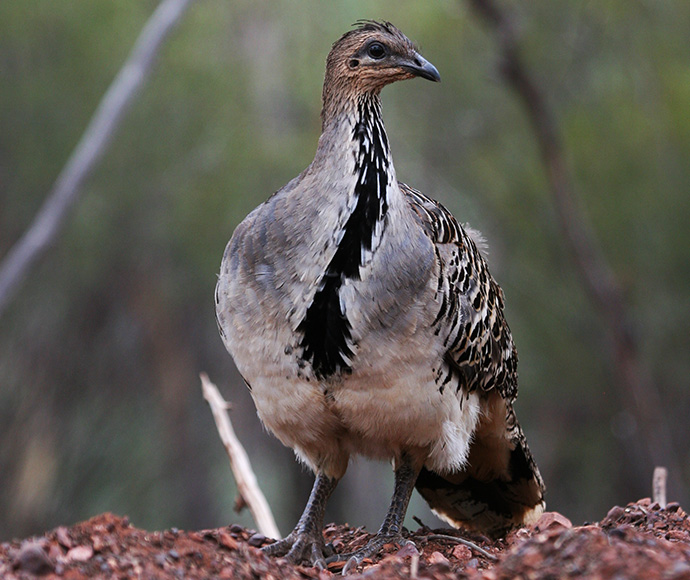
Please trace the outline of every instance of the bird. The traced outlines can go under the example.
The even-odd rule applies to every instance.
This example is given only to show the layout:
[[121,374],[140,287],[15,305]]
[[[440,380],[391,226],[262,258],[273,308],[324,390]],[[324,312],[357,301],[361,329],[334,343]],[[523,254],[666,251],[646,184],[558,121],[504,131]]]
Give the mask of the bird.
[[[345,574],[389,543],[405,544],[403,524],[410,498],[415,487],[436,514],[453,526],[496,536],[536,521],[543,512],[545,486],[512,406],[517,395],[517,352],[504,313],[504,294],[488,270],[482,235],[467,226],[463,227],[442,204],[397,180],[381,110],[381,89],[393,82],[416,78],[440,82],[440,73],[399,29],[387,21],[361,20],[337,40],[328,54],[322,95],[321,132],[313,160],[307,168],[257,207],[237,226],[225,250],[216,287],[216,317],[221,336],[250,392],[262,424],[316,474],[304,512],[290,535],[263,548],[267,554],[324,568],[332,559],[346,560]],[[395,480],[393,497],[379,531],[361,550],[345,555],[330,554],[322,533],[326,502],[356,455],[392,462]]]

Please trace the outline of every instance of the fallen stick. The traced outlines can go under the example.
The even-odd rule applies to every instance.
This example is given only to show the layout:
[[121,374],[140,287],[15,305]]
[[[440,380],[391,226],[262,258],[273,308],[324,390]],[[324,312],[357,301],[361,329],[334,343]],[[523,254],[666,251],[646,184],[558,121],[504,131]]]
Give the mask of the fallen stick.
[[221,440],[225,447],[229,457],[231,469],[235,478],[239,494],[251,513],[258,529],[264,536],[277,539],[281,537],[270,508],[263,494],[260,489],[245,450],[236,436],[227,412],[229,405],[223,398],[217,388],[209,379],[206,373],[200,373],[203,395],[211,409]]
[[461,537],[444,534],[431,534],[427,536],[427,540],[446,540],[455,542],[465,546],[478,553],[487,559],[493,562],[497,562],[498,558],[489,552],[485,550],[473,542],[472,542]]

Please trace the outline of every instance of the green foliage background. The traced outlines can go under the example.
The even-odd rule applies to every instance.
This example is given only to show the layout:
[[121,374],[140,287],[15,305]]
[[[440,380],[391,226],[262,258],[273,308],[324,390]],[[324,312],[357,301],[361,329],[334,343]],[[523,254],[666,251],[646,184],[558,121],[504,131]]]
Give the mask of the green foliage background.
[[[94,174],[60,239],[30,277],[0,323],[0,539],[22,536],[109,510],[128,515],[138,526],[196,528],[252,522],[233,513],[234,483],[199,386],[198,373],[206,370],[235,406],[232,415],[284,534],[293,526],[304,504],[312,478],[297,466],[291,454],[261,429],[250,399],[218,337],[214,319],[213,287],[225,244],[244,215],[310,163],[319,133],[320,92],[325,58],[332,42],[358,18],[390,19],[420,44],[423,53],[442,73],[440,86],[418,80],[392,86],[384,91],[384,114],[400,178],[445,203],[459,219],[481,229],[489,240],[491,269],[507,295],[507,313],[520,353],[521,392],[517,410],[549,488],[548,505],[578,522],[603,518],[608,507],[650,494],[652,462],[641,454],[636,420],[615,390],[604,328],[582,289],[559,233],[533,135],[520,106],[498,75],[496,41],[462,0],[343,2],[198,0],[167,44],[152,76]],[[528,3],[508,3],[522,41],[524,57],[557,114],[578,191],[605,253],[627,291],[645,362],[651,368],[685,473],[677,474],[686,487],[670,488],[670,499],[688,500],[689,463],[690,275],[690,4],[681,0],[658,2],[536,0]],[[3,0],[0,4],[0,256],[4,255],[30,222],[156,3],[150,0]],[[386,508],[393,481],[388,466],[357,460],[334,497],[327,519],[376,528]],[[418,499],[409,512],[432,524],[432,515]]]

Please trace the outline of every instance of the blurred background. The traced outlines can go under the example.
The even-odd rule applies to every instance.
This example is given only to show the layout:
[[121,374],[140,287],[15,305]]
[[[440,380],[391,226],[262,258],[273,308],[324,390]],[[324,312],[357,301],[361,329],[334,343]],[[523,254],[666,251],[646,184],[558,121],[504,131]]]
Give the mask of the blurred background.
[[[0,540],[24,536],[111,510],[148,529],[215,527],[235,522],[252,526],[248,514],[234,514],[235,485],[211,415],[201,393],[198,373],[205,370],[233,405],[232,419],[284,535],[293,527],[304,506],[313,477],[260,425],[251,400],[219,338],[214,318],[214,284],[225,244],[242,217],[311,162],[320,130],[320,95],[325,59],[332,43],[359,18],[390,19],[420,45],[422,54],[438,67],[444,81],[437,85],[417,80],[393,85],[383,92],[383,110],[399,178],[443,202],[461,220],[483,231],[489,242],[491,271],[505,290],[508,318],[520,355],[520,394],[516,409],[548,487],[547,504],[578,523],[601,519],[610,507],[650,495],[652,470],[670,450],[677,463],[667,495],[689,505],[690,377],[690,3],[683,0],[656,2],[538,0],[508,4],[526,63],[554,111],[580,203],[625,294],[642,364],[661,409],[671,446],[658,456],[644,439],[643,421],[617,377],[605,324],[586,293],[562,238],[534,134],[521,104],[499,73],[496,38],[464,0],[291,1],[197,0],[169,38],[151,75],[99,165],[85,184],[80,199],[55,244],[32,271],[0,319]],[[3,0],[0,4],[0,260],[29,225],[156,4],[153,0]],[[327,520],[378,529],[394,483],[389,465],[356,460],[330,502]],[[437,523],[417,495],[406,520],[416,515],[431,526]]]

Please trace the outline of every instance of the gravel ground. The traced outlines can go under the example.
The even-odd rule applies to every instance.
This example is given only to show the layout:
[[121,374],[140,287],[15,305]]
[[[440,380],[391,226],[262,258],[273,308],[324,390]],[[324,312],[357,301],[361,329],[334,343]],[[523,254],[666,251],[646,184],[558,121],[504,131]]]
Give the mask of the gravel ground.
[[[458,530],[431,530],[425,527],[406,535],[418,547],[387,545],[377,557],[364,563],[350,578],[398,579],[403,578],[503,580],[520,578],[531,579],[578,578],[599,579],[643,578],[647,580],[690,580],[690,520],[679,504],[670,504],[663,510],[647,498],[623,507],[614,506],[600,523],[574,527],[562,514],[547,512],[533,528],[518,530],[499,542],[468,533],[462,536],[478,545],[485,553],[476,551],[446,536],[459,536]],[[61,526],[40,536],[0,544],[0,578],[11,580],[35,578],[80,580],[86,578],[200,579],[205,578],[251,579],[325,579],[338,575],[343,563],[334,564],[324,571],[290,564],[282,559],[270,559],[257,549],[270,541],[256,532],[234,525],[218,529],[196,531],[170,530],[150,532],[133,527],[127,518],[107,513],[70,527]],[[371,535],[363,529],[329,525],[323,532],[338,553],[351,552],[369,539]]]

